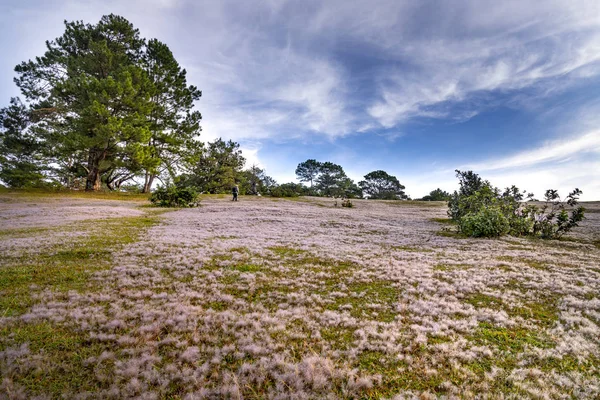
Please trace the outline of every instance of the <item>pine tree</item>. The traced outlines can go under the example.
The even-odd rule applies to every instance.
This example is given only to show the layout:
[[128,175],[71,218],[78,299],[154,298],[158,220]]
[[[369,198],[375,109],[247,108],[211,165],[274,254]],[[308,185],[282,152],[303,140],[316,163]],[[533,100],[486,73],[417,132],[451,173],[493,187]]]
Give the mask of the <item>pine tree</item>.
[[86,190],[99,190],[101,185],[101,174],[125,163],[130,168],[138,168],[144,164],[148,151],[144,145],[150,141],[151,133],[147,116],[153,108],[151,101],[152,85],[141,65],[141,60],[144,43],[136,29],[123,17],[109,15],[103,17],[96,26],[79,22],[65,22],[65,33],[53,41],[46,42],[47,50],[43,56],[20,64],[14,70],[19,74],[15,81],[39,118],[43,118],[47,123],[44,138],[58,156],[73,157],[74,167],[84,168],[86,175]]

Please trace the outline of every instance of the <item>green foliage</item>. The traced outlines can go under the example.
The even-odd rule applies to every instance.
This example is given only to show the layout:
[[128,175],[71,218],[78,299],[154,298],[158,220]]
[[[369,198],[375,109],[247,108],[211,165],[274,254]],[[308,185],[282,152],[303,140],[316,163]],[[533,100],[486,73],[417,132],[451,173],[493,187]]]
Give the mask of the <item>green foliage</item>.
[[438,188],[428,193],[430,194],[425,196],[419,200],[425,201],[448,201],[452,198],[451,197],[450,193],[444,191],[439,188]]
[[28,127],[29,123],[29,114],[26,108],[18,98],[12,98],[9,106],[0,110],[0,180],[9,187],[16,188],[39,187],[47,185],[44,181],[45,176],[43,172],[46,168],[39,163],[40,156],[43,148],[42,144]]
[[304,195],[307,188],[300,184],[292,183],[287,183],[285,184],[279,185],[272,188],[271,187],[270,194],[273,197],[296,197]]
[[325,162],[320,165],[319,171],[319,175],[316,181],[317,185],[316,186],[322,196],[341,196],[343,193],[342,185],[347,178],[341,166],[330,162]]
[[[265,170],[253,165],[251,168],[246,170],[241,173],[240,186],[240,191],[242,194],[257,195],[267,195],[272,193],[270,192],[278,186],[275,180],[266,174]],[[275,196],[278,197],[285,197],[283,196]]]
[[169,186],[167,187],[159,187],[151,194],[150,200],[152,204],[162,207],[191,207],[198,206],[197,197],[197,193],[191,188],[179,188],[175,186]]
[[240,180],[242,180],[242,169],[245,163],[245,159],[242,155],[238,143],[231,141],[225,141],[220,138],[212,142],[208,143],[208,147],[202,149],[193,157],[189,161],[189,172],[178,178],[177,183],[177,187],[193,187],[200,192],[213,194],[222,193],[230,193],[233,186]]
[[295,173],[301,182],[309,182],[312,189],[314,179],[320,174],[321,170],[322,163],[317,161],[313,159],[310,159],[306,161],[299,164],[298,165],[295,171]]
[[[576,187],[563,201],[556,190],[547,190],[545,194],[545,203],[542,207],[529,206],[524,210],[523,214],[533,220],[533,234],[541,236],[543,238],[559,238],[577,226],[585,217],[585,210],[582,206],[577,207],[579,195],[583,192]],[[566,208],[570,208],[570,215]]]
[[478,175],[471,171],[461,172],[463,171],[456,170],[456,175],[459,179],[459,184],[460,186],[459,191],[455,191],[452,195],[447,206],[449,206],[448,215],[453,220],[458,221],[463,216],[470,212],[477,211],[478,206],[473,208],[470,204],[463,200],[473,195],[485,186],[491,189],[491,185],[486,181],[484,182]]
[[168,173],[173,178],[176,167],[180,160],[188,154],[188,150],[196,147],[195,139],[199,136],[201,115],[198,111],[192,111],[195,101],[199,99],[202,93],[194,86],[187,86],[186,70],[181,68],[167,45],[155,39],[151,39],[147,44],[145,53],[142,58],[142,64],[152,84],[152,94],[153,110],[148,116],[148,120],[151,137],[146,147],[147,156],[142,165],[145,177],[144,192],[149,192],[155,177],[161,174]]
[[405,186],[401,184],[395,176],[392,176],[382,170],[378,170],[369,173],[363,177],[366,179],[358,183],[364,193],[371,199],[380,199],[391,200],[406,199],[408,198],[404,192]]
[[92,25],[81,22],[65,22],[65,34],[55,40],[47,42],[47,52],[33,61],[23,62],[14,69],[18,75],[15,81],[28,101],[32,102],[33,113],[42,123],[39,130],[51,151],[68,164],[81,164],[86,171],[86,190],[100,190],[102,173],[118,165],[127,165],[130,169],[137,168],[147,155],[143,146],[151,138],[146,116],[152,112],[152,85],[139,62],[144,49],[144,41],[130,22],[120,16],[110,15],[103,17],[98,24]]
[[321,196],[332,197],[344,197],[349,198],[362,197],[362,191],[351,179],[347,177],[342,167],[339,165],[329,162],[320,163],[319,174],[316,180],[316,193]]
[[477,237],[497,237],[509,233],[510,225],[508,220],[501,211],[499,207],[493,206],[483,207],[477,212],[468,214],[462,217],[459,221],[459,228],[462,233],[468,236]]
[[502,192],[487,181],[483,181],[479,176],[471,171],[465,172],[457,171],[461,186],[459,191],[455,191],[449,203],[448,215],[458,223],[459,232],[468,236],[481,237],[495,237],[507,234],[515,236],[531,236],[549,239],[561,237],[575,227],[584,219],[584,207],[576,207],[581,192],[578,188],[574,190],[562,201],[556,190],[547,190],[545,196],[545,203],[542,207],[527,202],[533,198],[533,194],[526,194],[514,186],[507,188]]

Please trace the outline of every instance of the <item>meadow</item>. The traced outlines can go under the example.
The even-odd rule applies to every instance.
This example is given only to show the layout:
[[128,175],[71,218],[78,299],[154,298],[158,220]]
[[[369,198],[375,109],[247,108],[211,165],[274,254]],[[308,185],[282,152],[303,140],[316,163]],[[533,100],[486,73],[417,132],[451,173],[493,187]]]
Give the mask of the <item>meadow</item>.
[[78,195],[1,192],[0,203],[0,398],[133,398],[330,399],[539,398],[600,398],[600,203],[584,203],[587,219],[563,240],[543,240],[526,238],[474,239],[458,236],[446,215],[445,202],[429,202],[353,200],[354,208],[334,207],[334,199],[302,197],[290,200],[242,196],[237,204],[227,196],[204,196],[198,209],[162,209],[150,207],[144,196]]

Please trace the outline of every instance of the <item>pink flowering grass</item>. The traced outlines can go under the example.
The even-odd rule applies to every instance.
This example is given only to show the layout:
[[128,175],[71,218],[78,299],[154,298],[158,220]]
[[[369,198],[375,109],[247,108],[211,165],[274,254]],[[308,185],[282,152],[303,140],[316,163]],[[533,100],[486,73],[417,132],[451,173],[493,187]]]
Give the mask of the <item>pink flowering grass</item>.
[[[13,232],[0,236],[0,245],[19,253],[0,262],[0,283],[9,280],[18,260],[30,258],[44,276],[43,262],[64,264],[64,272],[79,268],[89,272],[74,285],[55,279],[27,285],[27,303],[19,308],[2,299],[0,313],[0,394],[11,397],[152,398],[404,398],[469,397],[591,398],[600,396],[600,230],[600,204],[589,204],[589,218],[565,241],[544,241],[516,238],[494,240],[458,238],[445,221],[445,207],[440,203],[354,201],[354,209],[336,208],[333,200],[304,198],[296,200],[245,198],[234,204],[226,198],[205,197],[200,208],[171,211],[156,217],[151,209],[133,209],[141,214],[121,219],[128,240],[122,240],[117,219],[88,224],[73,220],[49,231]],[[59,260],[60,248],[89,249],[95,246],[103,251],[90,258]],[[49,236],[41,249],[13,245],[17,240]],[[19,299],[22,295],[4,284],[1,295]],[[44,206],[66,215],[60,204],[46,202]],[[81,239],[113,236],[113,242]],[[152,221],[143,225],[134,223],[146,217]]]

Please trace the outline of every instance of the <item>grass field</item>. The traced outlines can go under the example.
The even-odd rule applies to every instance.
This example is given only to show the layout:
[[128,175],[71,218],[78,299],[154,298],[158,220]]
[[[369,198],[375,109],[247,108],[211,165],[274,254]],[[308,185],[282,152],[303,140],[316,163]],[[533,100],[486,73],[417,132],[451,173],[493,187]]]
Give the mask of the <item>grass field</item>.
[[498,240],[462,238],[454,233],[442,203],[354,201],[354,209],[334,207],[334,200],[320,198],[278,199],[243,197],[235,204],[226,196],[205,196],[198,209],[164,210],[148,207],[145,197],[77,194],[14,193],[0,192],[0,398],[251,398],[475,398],[600,398],[600,203],[587,203],[587,220],[561,242],[506,237]]

